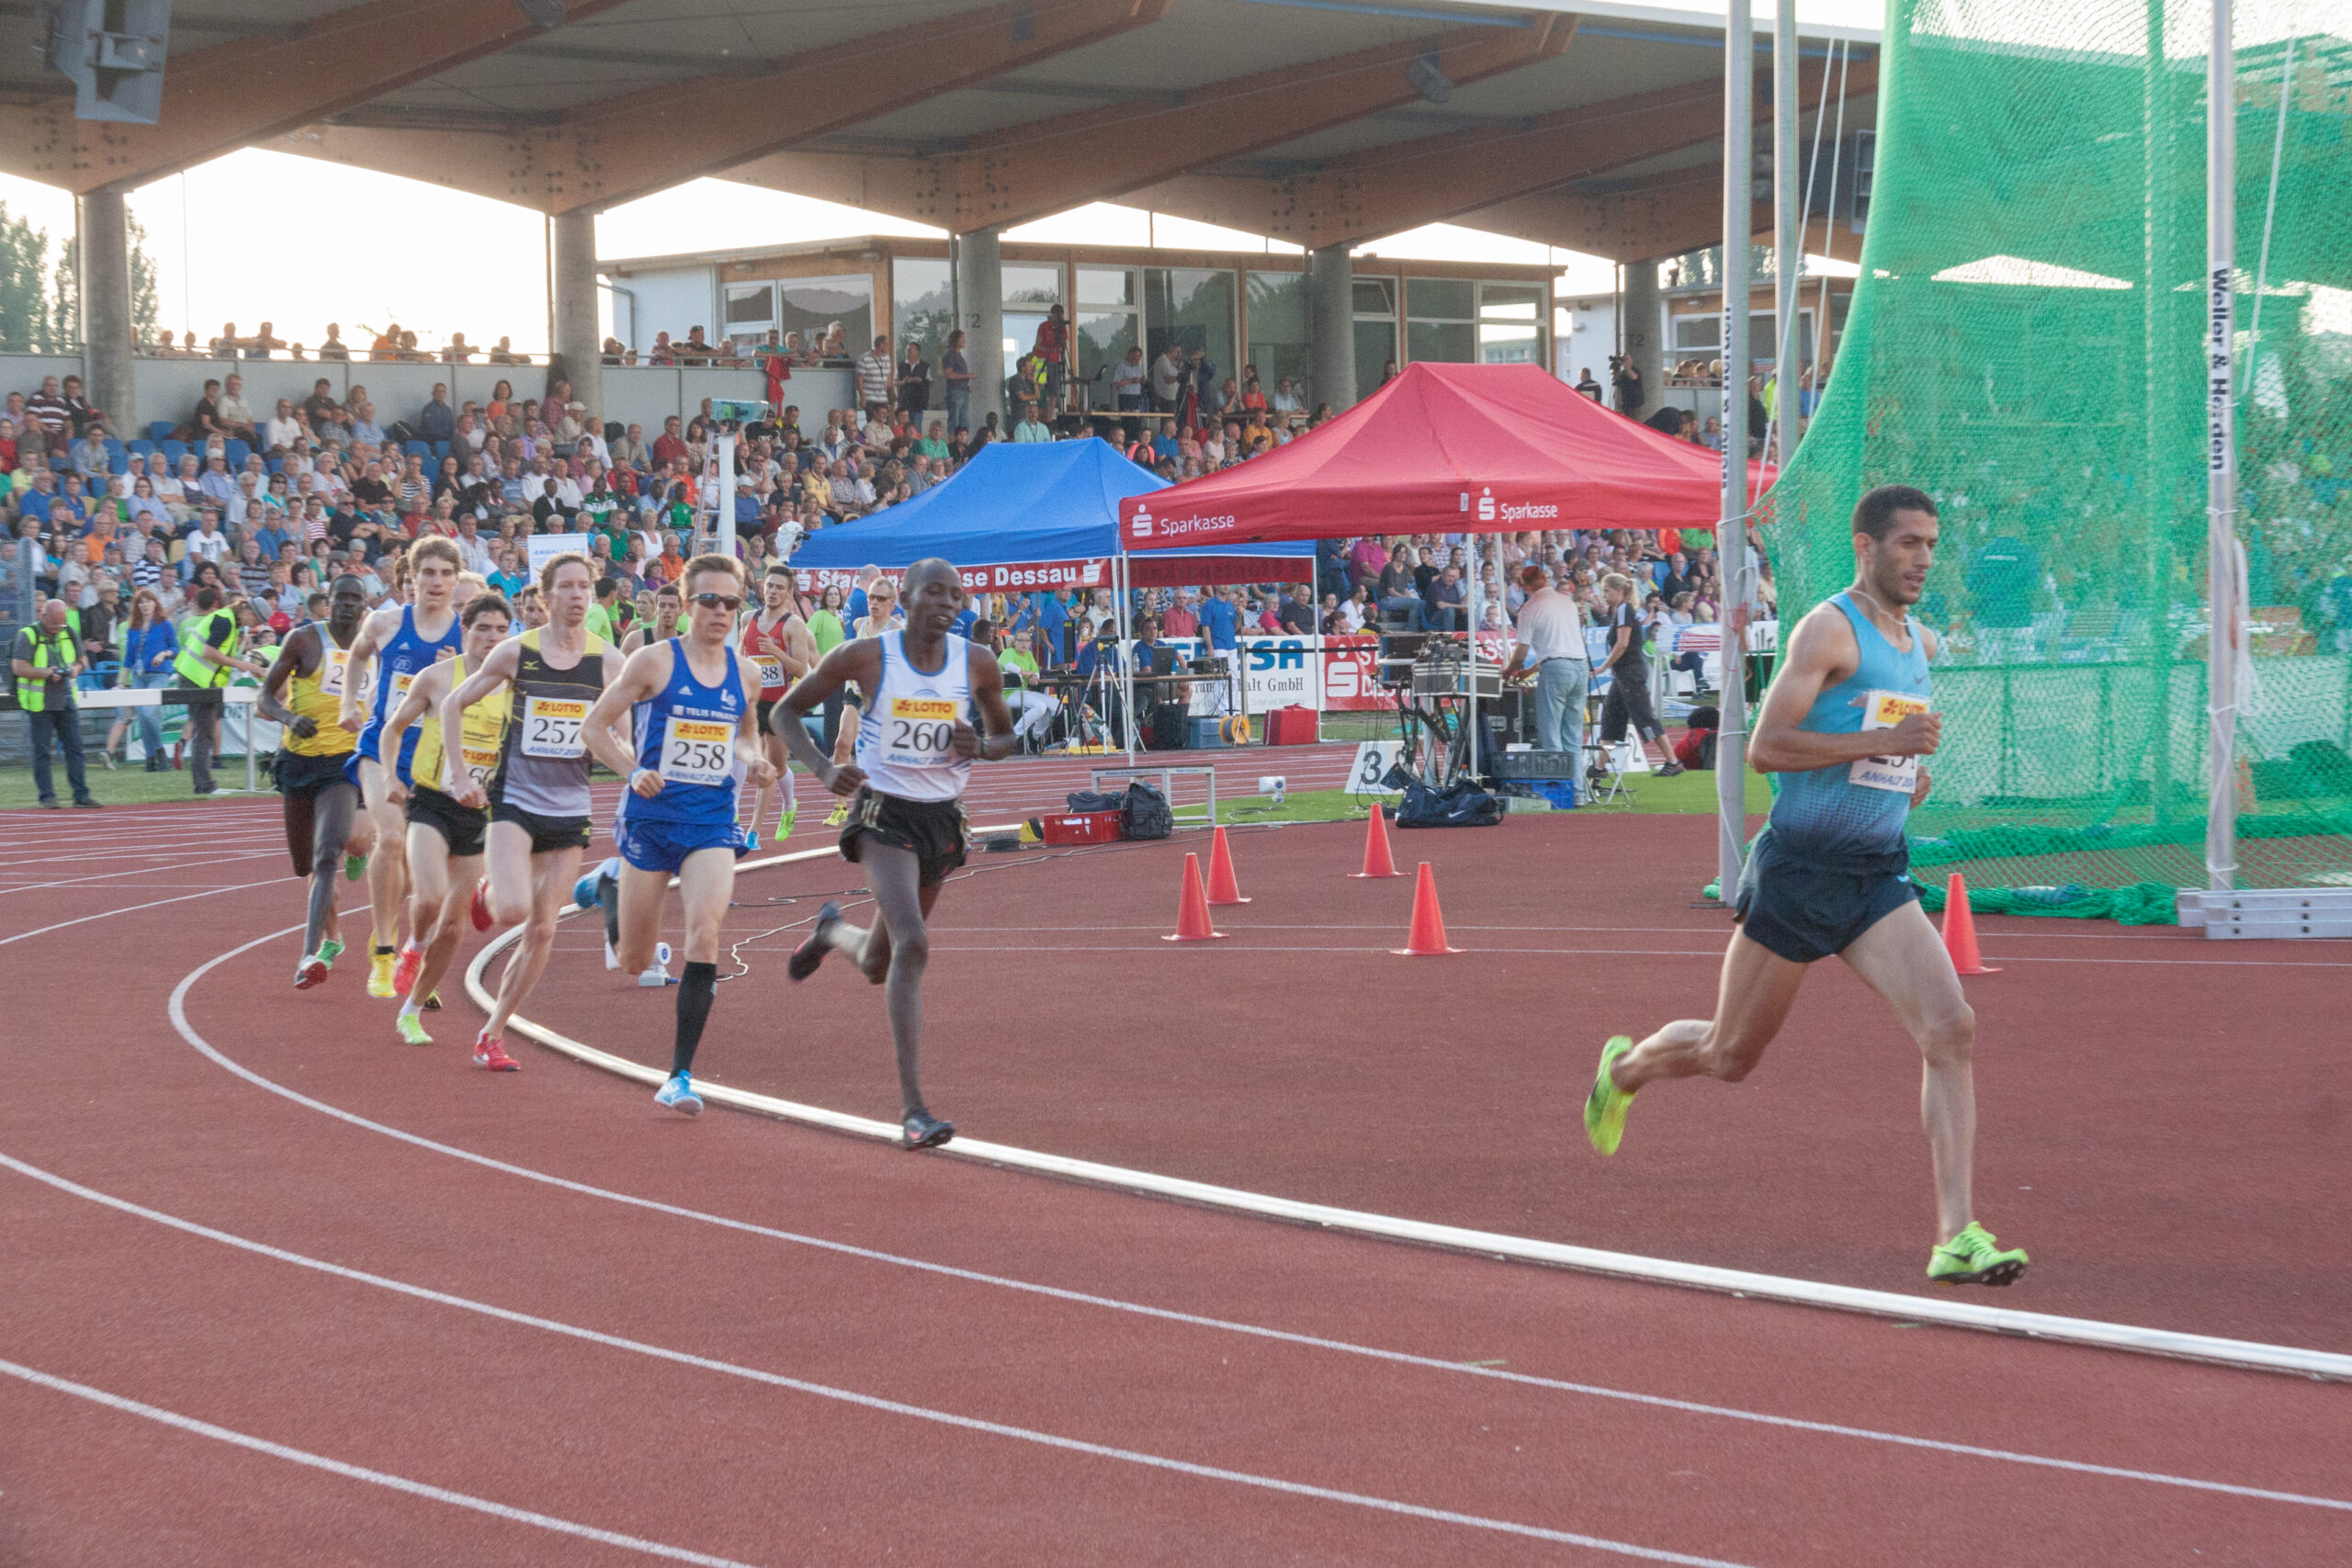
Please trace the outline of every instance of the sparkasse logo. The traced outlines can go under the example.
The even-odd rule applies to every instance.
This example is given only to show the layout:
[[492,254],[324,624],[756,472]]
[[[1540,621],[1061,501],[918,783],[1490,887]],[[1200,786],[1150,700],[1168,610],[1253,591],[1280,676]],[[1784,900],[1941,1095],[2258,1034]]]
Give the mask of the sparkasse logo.
[[1139,505],[1130,520],[1130,530],[1133,536],[1140,538],[1152,536],[1154,521],[1147,507]]
[[1496,504],[1490,488],[1482,488],[1477,508],[1477,519],[1482,522],[1489,522],[1495,520],[1496,513]]

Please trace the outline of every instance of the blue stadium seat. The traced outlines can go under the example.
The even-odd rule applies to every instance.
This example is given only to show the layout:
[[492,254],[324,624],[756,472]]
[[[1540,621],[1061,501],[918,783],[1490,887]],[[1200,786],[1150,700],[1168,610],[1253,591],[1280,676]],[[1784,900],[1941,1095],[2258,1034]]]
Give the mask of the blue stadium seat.
[[189,450],[187,444],[175,440],[166,439],[161,442],[160,449],[176,471],[181,457]]
[[134,457],[146,457],[155,452],[157,448],[155,441],[152,439],[137,439],[126,444],[128,452]]
[[285,458],[277,457],[273,457],[266,459],[266,466],[268,472],[272,474],[280,474],[284,471],[285,464]]
[[128,469],[128,450],[122,442],[107,436],[103,444],[109,456],[109,471],[116,475],[125,474]]
[[437,441],[433,444],[432,453],[434,460],[436,464],[449,455],[451,444],[447,441]]
[[404,444],[403,451],[406,456],[424,457],[429,457],[432,454],[430,446],[426,443],[417,440],[410,440]]
[[171,421],[153,421],[147,428],[147,439],[151,442],[160,443],[170,437],[175,426]]
[[247,443],[238,438],[224,438],[224,449],[228,467],[232,472],[241,470],[247,457],[251,456],[251,448]]

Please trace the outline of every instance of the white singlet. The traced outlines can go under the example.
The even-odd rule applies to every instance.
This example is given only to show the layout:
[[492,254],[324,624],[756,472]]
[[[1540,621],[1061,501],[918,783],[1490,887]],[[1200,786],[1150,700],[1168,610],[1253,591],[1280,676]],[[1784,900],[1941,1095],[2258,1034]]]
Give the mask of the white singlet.
[[903,648],[903,631],[892,630],[874,639],[881,649],[882,674],[865,705],[855,744],[855,761],[874,792],[909,800],[943,802],[961,795],[971,767],[971,759],[956,755],[951,747],[955,726],[967,717],[970,698],[969,642],[951,633],[944,637],[944,662],[937,672],[926,675],[910,667]]

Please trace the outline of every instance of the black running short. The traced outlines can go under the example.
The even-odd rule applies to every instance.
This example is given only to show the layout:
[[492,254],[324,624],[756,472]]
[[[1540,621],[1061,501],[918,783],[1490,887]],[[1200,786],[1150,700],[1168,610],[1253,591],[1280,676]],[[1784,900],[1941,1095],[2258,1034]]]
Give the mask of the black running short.
[[781,700],[758,699],[755,704],[757,723],[763,736],[777,733],[772,726],[772,716]]
[[514,824],[524,829],[529,836],[533,855],[570,849],[585,849],[591,841],[591,818],[585,816],[554,817],[541,815],[502,802],[491,806],[490,820]]
[[331,786],[352,782],[345,768],[351,760],[351,752],[324,755],[307,755],[282,750],[276,759],[272,770],[277,790],[290,799],[311,796]]
[[840,850],[845,859],[855,863],[860,857],[860,842],[866,838],[907,851],[918,857],[921,886],[935,886],[966,863],[967,826],[961,800],[913,801],[862,788],[853,802],[850,817],[840,836]]
[[446,840],[449,856],[458,860],[483,855],[488,818],[487,811],[465,807],[442,791],[424,786],[413,786],[410,790],[404,815],[409,824],[424,826],[438,833]]
[[1808,964],[1844,951],[1879,921],[1918,897],[1907,875],[1907,849],[1898,850],[1862,864],[1826,863],[1784,851],[1769,827],[1754,843],[1737,893],[1736,914],[1746,934],[1776,954],[1795,963]]

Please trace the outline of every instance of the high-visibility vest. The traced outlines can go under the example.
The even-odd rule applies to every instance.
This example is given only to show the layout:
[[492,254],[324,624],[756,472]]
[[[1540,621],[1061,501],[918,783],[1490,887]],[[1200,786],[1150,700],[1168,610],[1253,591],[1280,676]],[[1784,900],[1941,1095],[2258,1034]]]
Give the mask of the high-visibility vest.
[[[28,661],[38,670],[70,668],[75,660],[77,646],[69,629],[62,627],[55,633],[45,632],[37,626],[25,628],[33,647]],[[45,712],[50,683],[44,675],[18,679],[17,687],[19,708],[28,713]],[[70,692],[62,705],[71,706]]]
[[190,684],[198,687],[224,686],[235,671],[226,664],[215,665],[205,660],[198,650],[209,645],[213,622],[225,620],[232,627],[232,640],[219,650],[225,655],[233,651],[234,612],[225,608],[192,615],[186,624],[174,668],[176,674]]

